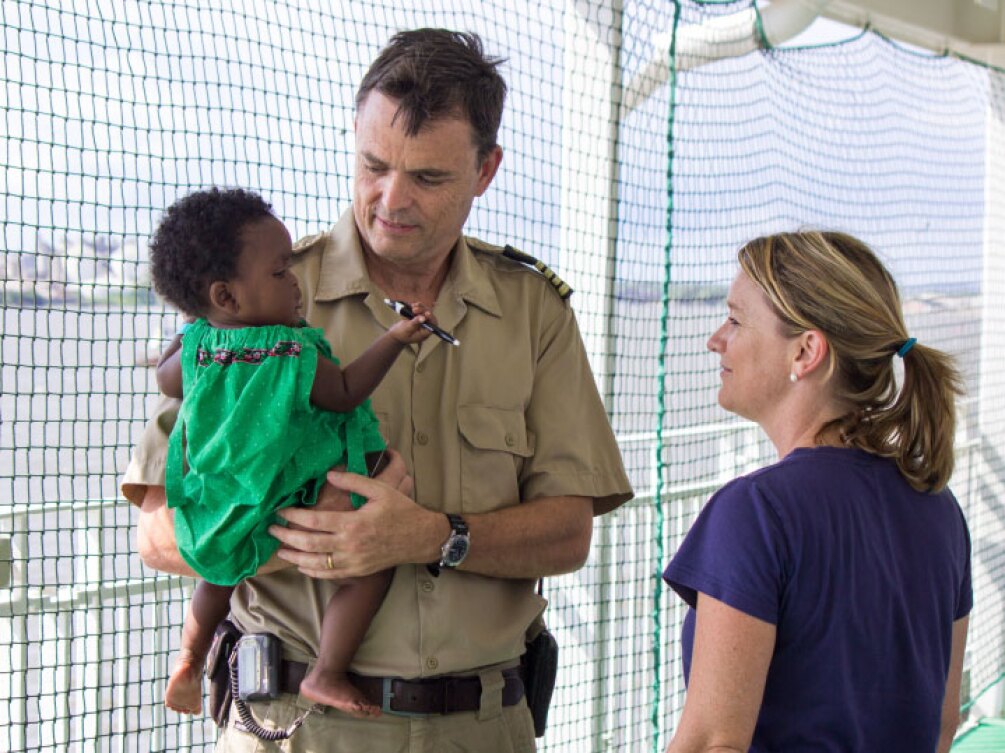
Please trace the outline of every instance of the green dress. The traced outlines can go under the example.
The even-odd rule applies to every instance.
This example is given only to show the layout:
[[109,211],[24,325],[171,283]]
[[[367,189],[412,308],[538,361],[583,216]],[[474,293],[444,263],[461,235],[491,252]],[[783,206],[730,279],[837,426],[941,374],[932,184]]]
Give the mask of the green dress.
[[168,506],[174,509],[175,536],[183,558],[205,581],[230,586],[255,573],[280,545],[267,531],[268,526],[280,520],[274,512],[290,505],[313,505],[330,467],[344,463],[350,471],[366,475],[365,454],[386,448],[368,400],[349,413],[328,412],[309,403],[318,355],[335,360],[320,328],[271,326],[219,330],[202,318],[190,326],[183,336],[181,353],[184,399],[169,444],[166,488]]

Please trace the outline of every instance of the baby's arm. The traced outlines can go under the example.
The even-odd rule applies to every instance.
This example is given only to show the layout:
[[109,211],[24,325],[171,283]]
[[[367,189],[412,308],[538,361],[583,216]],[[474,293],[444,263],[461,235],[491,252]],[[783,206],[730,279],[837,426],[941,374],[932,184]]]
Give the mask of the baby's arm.
[[435,319],[426,307],[418,303],[411,305],[416,317],[398,322],[379,338],[358,358],[342,367],[323,357],[319,357],[311,395],[311,402],[320,408],[341,412],[348,412],[359,405],[370,396],[391,367],[405,345],[420,342],[430,335],[429,331],[422,328],[421,323],[428,321],[435,324]]
[[174,337],[160,357],[156,367],[156,378],[158,386],[162,393],[170,397],[183,398],[182,381],[181,350],[181,332]]

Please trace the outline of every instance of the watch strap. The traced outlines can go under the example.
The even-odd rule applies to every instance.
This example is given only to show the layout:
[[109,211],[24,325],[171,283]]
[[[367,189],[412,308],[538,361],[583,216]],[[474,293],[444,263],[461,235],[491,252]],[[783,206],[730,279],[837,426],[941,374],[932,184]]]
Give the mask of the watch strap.
[[466,521],[460,515],[452,513],[445,513],[454,535],[465,535],[469,533],[469,530]]

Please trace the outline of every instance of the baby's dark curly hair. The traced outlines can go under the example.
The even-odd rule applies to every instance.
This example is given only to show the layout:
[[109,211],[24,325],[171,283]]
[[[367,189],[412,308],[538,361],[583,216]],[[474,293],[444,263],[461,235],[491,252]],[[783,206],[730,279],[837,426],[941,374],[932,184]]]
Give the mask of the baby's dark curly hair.
[[209,307],[208,294],[210,284],[215,281],[232,279],[237,274],[237,265],[242,247],[240,233],[245,224],[273,216],[272,207],[259,194],[241,189],[220,189],[216,187],[186,195],[167,209],[150,243],[151,275],[156,292],[184,313],[194,316],[206,315]]

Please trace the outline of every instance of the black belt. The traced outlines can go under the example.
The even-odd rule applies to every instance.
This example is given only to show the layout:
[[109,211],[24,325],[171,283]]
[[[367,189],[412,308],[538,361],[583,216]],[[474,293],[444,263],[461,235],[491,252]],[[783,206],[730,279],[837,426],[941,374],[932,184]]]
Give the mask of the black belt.
[[[446,676],[409,680],[358,675],[349,672],[350,681],[373,703],[387,713],[396,714],[443,714],[480,710],[482,692],[481,681],[478,676]],[[295,694],[299,692],[299,687],[309,668],[305,663],[283,660],[280,672],[280,692]],[[524,687],[519,667],[503,670],[502,706],[515,706],[524,696]]]

